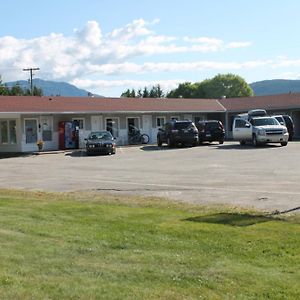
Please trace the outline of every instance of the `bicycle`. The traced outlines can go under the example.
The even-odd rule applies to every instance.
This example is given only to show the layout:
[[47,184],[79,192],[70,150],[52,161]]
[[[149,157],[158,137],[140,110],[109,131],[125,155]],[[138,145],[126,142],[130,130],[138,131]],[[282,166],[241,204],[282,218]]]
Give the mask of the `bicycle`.
[[129,144],[148,144],[149,142],[149,135],[145,134],[141,134],[140,132],[134,132],[136,133],[132,133],[128,135]]

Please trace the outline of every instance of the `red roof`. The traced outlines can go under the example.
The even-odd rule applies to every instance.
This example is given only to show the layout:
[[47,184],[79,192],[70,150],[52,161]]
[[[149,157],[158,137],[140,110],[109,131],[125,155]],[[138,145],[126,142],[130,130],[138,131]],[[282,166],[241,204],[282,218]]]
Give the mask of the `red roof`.
[[225,110],[223,106],[216,100],[212,99],[195,99],[143,98],[117,98],[83,97],[51,97],[45,96],[41,97],[35,96],[0,96],[0,112],[37,113],[57,113],[80,112],[224,112]]
[[239,98],[227,98],[218,100],[214,99],[196,99],[144,98],[117,98],[83,97],[51,97],[45,96],[41,97],[35,96],[0,96],[0,112],[11,113],[81,113],[96,112],[100,113],[111,112],[141,112],[139,113],[163,112],[223,112],[227,111],[232,112],[240,112],[260,108],[268,110],[283,109],[291,109],[300,108],[300,93],[287,94],[264,96],[259,96]]
[[227,98],[219,100],[221,104],[225,107],[227,111],[237,112],[246,111],[253,109],[260,109],[260,108],[268,110],[270,109],[274,110],[275,109],[289,109],[300,108],[300,93],[292,93],[288,94],[273,95],[263,96],[246,97],[238,98]]

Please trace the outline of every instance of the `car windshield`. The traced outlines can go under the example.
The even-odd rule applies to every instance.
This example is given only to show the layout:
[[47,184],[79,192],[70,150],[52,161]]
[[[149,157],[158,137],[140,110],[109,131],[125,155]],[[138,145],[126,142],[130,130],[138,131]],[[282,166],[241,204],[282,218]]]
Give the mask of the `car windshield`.
[[112,138],[112,136],[110,132],[109,132],[103,131],[105,132],[93,132],[89,135],[88,139],[91,140],[103,139],[104,140],[111,140]]
[[273,125],[280,125],[278,121],[274,118],[272,117],[268,117],[266,118],[259,118],[255,119],[257,118],[251,120],[251,124],[254,126],[258,126]]

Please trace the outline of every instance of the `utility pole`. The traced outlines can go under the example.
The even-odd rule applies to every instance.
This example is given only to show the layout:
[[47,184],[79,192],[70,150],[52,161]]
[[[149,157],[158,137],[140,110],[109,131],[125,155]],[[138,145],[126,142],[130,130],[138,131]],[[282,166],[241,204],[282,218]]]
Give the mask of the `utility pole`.
[[33,71],[40,70],[39,68],[26,68],[22,70],[25,71],[29,71],[30,73],[30,92],[32,96],[33,94],[33,74],[34,76]]

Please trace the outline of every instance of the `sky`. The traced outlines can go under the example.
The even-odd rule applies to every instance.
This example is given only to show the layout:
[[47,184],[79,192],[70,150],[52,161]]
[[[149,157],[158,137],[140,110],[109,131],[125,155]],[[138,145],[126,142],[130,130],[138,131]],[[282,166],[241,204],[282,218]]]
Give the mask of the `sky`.
[[93,93],[110,97],[119,97],[123,91],[133,88],[137,90],[146,86],[150,88],[159,83],[165,92],[175,88],[182,82],[199,82],[219,74],[233,73],[242,77],[249,83],[262,80],[275,79],[300,79],[300,0],[225,0],[184,0],[70,0],[9,0],[1,3],[0,34],[0,74],[3,82],[25,79],[29,79],[29,72],[24,72],[23,68],[40,68],[34,74],[34,78],[68,82]]

